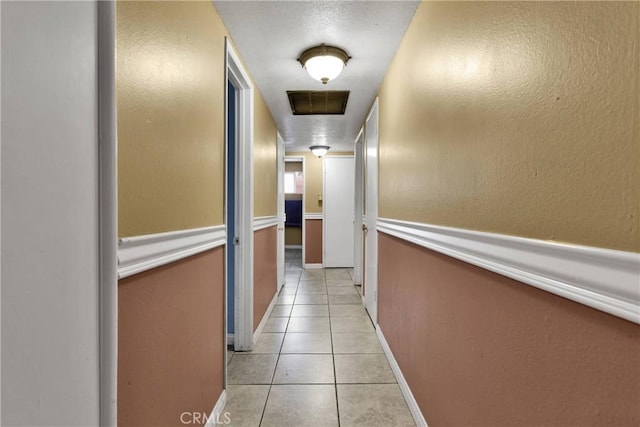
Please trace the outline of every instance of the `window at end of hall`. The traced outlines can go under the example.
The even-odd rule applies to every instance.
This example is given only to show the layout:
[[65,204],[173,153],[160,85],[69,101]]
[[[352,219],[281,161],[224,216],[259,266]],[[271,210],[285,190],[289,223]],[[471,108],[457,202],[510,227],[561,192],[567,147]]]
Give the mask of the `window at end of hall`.
[[303,177],[302,172],[286,172],[284,176],[284,187],[285,193],[290,194],[303,194]]

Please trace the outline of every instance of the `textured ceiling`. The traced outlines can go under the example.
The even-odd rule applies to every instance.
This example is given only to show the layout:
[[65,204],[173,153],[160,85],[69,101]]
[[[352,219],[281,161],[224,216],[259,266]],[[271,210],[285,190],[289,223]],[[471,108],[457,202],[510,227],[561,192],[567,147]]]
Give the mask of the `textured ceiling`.
[[[354,141],[398,46],[420,2],[405,1],[213,1],[249,71],[263,95],[289,151],[306,150],[311,144],[329,144],[333,151],[352,150]],[[286,90],[351,90],[345,116],[294,116],[291,111]],[[352,58],[340,76],[326,85],[312,79],[296,60],[301,52],[308,48],[322,43],[343,47]]]

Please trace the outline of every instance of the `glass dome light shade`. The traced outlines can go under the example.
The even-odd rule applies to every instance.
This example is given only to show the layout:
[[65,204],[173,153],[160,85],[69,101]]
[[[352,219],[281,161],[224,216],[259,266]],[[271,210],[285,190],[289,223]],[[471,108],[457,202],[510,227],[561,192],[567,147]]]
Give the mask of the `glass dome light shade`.
[[335,79],[342,71],[350,57],[343,49],[333,46],[328,46],[323,44],[308,49],[301,53],[298,60],[307,71],[311,77],[325,84],[330,80]]
[[322,157],[324,155],[329,151],[330,147],[328,146],[321,145],[317,145],[315,146],[311,146],[310,149],[312,153],[313,154],[318,157]]
[[305,68],[311,77],[325,84],[330,80],[335,79],[342,71],[344,67],[344,62],[339,58],[329,55],[325,55],[321,56],[317,56],[309,59],[305,64]]

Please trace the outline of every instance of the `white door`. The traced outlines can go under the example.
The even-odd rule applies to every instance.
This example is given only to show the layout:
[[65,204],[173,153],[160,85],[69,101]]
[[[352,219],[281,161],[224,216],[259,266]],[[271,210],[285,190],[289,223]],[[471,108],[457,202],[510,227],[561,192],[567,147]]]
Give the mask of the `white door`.
[[378,253],[376,224],[378,215],[378,100],[377,98],[367,118],[365,126],[366,149],[366,221],[364,229],[365,231],[365,273],[364,277],[365,287],[365,306],[374,324],[377,324],[377,287],[378,277],[377,272],[378,262],[377,257]]
[[285,170],[284,165],[284,142],[278,132],[277,137],[277,207],[278,224],[277,229],[277,287],[278,291],[284,284],[285,278],[284,272],[285,256],[285,252],[284,203],[284,174]]
[[364,183],[363,168],[364,146],[364,126],[356,139],[355,148],[355,180],[354,203],[354,272],[353,279],[355,284],[362,284],[363,268],[363,231],[362,227],[363,223],[363,197],[364,193],[363,189]]
[[354,249],[354,235],[353,231],[354,217],[353,205],[355,180],[355,165],[353,156],[329,156],[324,158],[324,189],[323,206],[324,216],[323,220],[324,238],[324,254],[323,261],[324,267],[353,267]]

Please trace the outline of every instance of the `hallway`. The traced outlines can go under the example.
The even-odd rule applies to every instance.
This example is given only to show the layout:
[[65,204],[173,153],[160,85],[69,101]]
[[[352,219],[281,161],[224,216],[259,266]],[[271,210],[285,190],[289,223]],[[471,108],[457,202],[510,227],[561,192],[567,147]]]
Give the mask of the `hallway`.
[[333,269],[301,270],[301,250],[287,250],[286,263],[286,284],[282,289],[272,313],[253,351],[246,353],[228,353],[228,402],[225,409],[233,425],[259,426],[414,426],[413,420],[381,347],[372,324],[362,305],[358,287],[353,286],[351,269]]

